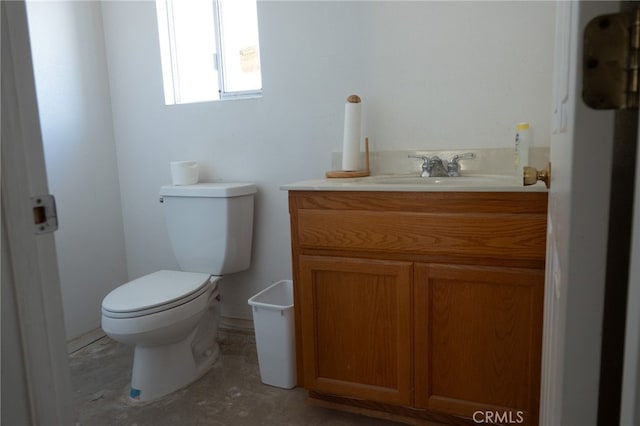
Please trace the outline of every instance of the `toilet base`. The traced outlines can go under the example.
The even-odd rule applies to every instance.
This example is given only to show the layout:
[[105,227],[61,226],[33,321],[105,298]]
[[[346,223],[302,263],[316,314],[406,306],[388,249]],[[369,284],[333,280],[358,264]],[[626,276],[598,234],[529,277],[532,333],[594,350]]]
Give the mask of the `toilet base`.
[[153,346],[135,345],[131,384],[130,398],[139,401],[147,401],[162,397],[170,393],[185,387],[198,379],[206,373],[218,358],[220,349],[216,339],[220,314],[218,290],[214,287],[209,296],[209,305],[199,320],[198,326],[184,339],[178,342],[165,345]]
[[194,332],[186,339],[180,342],[168,345],[147,347],[141,346],[135,346],[130,394],[130,398],[139,401],[149,401],[166,395],[187,386],[201,377],[209,370],[219,356],[219,344],[215,342],[201,354],[194,354],[192,344]]

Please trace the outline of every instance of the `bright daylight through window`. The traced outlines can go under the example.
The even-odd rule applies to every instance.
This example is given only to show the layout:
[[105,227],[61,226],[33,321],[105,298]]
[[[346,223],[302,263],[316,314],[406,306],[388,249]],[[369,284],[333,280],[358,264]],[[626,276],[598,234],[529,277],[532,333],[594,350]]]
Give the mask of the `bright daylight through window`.
[[233,98],[259,96],[262,90],[256,0],[156,0],[165,100],[166,105],[208,101]]

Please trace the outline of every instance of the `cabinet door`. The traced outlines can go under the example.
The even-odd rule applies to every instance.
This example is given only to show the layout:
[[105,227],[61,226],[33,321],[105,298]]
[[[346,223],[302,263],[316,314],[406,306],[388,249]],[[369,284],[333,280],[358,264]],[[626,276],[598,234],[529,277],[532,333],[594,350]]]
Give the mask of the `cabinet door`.
[[490,416],[497,423],[538,424],[544,273],[540,270],[450,265],[415,264],[415,402],[417,407],[471,417],[485,420]]
[[315,391],[399,405],[410,405],[412,401],[411,382],[412,378],[411,369],[412,352],[411,341],[411,321],[412,263],[406,262],[315,256],[300,256],[300,275],[303,351],[305,370],[304,387]]

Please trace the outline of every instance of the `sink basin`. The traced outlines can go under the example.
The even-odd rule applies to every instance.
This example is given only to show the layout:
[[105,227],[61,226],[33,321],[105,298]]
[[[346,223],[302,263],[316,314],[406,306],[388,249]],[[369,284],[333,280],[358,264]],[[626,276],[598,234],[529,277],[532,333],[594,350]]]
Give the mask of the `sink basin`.
[[516,178],[512,176],[498,175],[480,175],[453,177],[425,177],[401,175],[391,175],[387,176],[375,176],[370,178],[371,183],[386,185],[426,185],[471,187],[478,186],[513,186]]

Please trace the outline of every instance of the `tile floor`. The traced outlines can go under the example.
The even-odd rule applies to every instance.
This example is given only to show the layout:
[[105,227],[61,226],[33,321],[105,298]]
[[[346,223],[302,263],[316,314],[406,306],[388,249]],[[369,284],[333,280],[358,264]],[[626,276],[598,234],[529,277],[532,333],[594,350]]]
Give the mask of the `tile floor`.
[[221,330],[219,338],[222,355],[207,374],[187,388],[176,392],[158,401],[147,403],[133,403],[128,398],[129,383],[133,352],[131,348],[105,337],[71,354],[69,360],[78,421],[80,426],[178,426],[204,425],[245,426],[259,425],[270,426],[322,426],[343,426],[350,425],[389,426],[397,423],[311,406],[306,401],[306,391],[302,389],[286,390],[261,384],[254,336],[248,333]]

